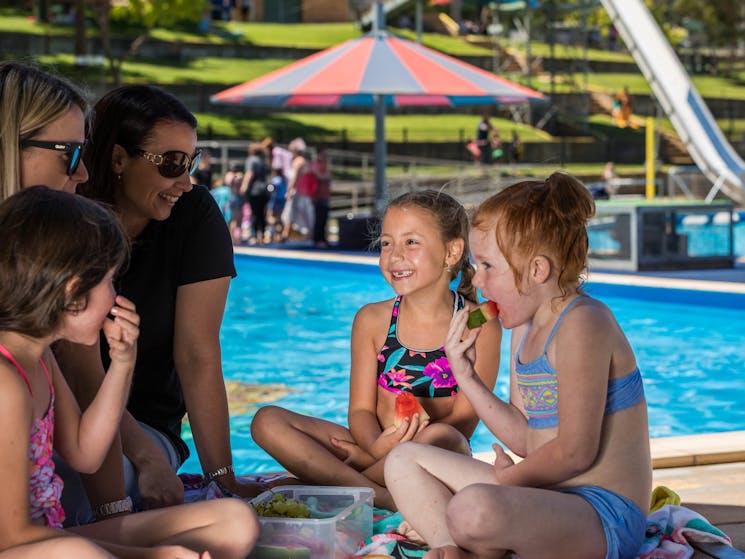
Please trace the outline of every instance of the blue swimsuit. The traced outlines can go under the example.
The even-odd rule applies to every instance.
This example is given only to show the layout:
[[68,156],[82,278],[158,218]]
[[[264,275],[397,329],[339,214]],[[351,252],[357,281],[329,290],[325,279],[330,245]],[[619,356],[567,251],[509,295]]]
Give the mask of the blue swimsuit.
[[[411,349],[403,345],[397,337],[397,321],[402,297],[398,295],[394,304],[387,338],[378,355],[378,385],[390,392],[398,393],[405,391],[411,392],[415,397],[429,398],[453,396],[459,391],[443,347],[426,351]],[[454,292],[453,314],[465,307],[464,299],[461,294]]]
[[[636,557],[644,538],[646,527],[646,516],[635,503],[621,495],[598,486],[577,486],[557,489],[563,493],[577,495],[590,504],[599,516],[604,532],[606,543],[606,559],[628,559]],[[528,417],[528,426],[535,429],[558,427],[558,383],[555,370],[547,359],[547,350],[558,327],[566,314],[582,297],[577,297],[566,306],[552,328],[541,355],[530,363],[522,364],[519,359],[526,334],[522,339],[516,355],[515,368],[518,385]],[[628,408],[644,400],[643,386],[640,372],[637,366],[631,373],[623,377],[609,380],[608,384],[605,415],[609,415]]]
[[[577,297],[565,307],[553,327],[545,344],[543,352],[539,357],[529,363],[521,364],[520,355],[527,332],[521,341],[515,360],[515,369],[517,382],[528,418],[528,426],[537,429],[549,428],[558,426],[558,383],[555,370],[548,360],[547,351],[554,335],[564,317],[582,297]],[[631,373],[623,377],[609,380],[608,385],[605,415],[609,415],[630,407],[644,400],[643,383],[637,366]]]

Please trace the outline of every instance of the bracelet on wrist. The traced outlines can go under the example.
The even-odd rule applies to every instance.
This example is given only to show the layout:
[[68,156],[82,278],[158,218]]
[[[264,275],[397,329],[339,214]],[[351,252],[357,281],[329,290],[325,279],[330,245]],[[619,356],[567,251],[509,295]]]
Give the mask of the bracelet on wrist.
[[209,472],[204,475],[206,482],[208,483],[220,477],[230,474],[234,474],[234,468],[232,464],[228,464],[217,469],[213,471]]
[[99,505],[93,508],[93,513],[96,519],[101,520],[122,513],[130,513],[134,511],[132,499],[129,496],[124,499],[110,502]]

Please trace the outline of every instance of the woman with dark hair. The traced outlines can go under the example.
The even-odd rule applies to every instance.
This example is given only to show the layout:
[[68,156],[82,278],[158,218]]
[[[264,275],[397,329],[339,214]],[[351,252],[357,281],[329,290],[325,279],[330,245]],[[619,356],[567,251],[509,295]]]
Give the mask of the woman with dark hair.
[[[143,323],[128,410],[135,420],[125,414],[121,429],[127,490],[140,508],[153,508],[183,502],[183,486],[175,472],[190,454],[181,436],[181,421],[188,410],[192,433],[206,479],[217,483],[227,493],[245,497],[256,496],[260,487],[238,481],[233,472],[226,393],[222,373],[219,333],[230,279],[235,276],[231,238],[219,208],[206,188],[191,185],[190,174],[197,168],[200,154],[196,147],[196,119],[177,98],[158,88],[146,85],[126,85],[110,91],[96,104],[89,138],[91,147],[85,160],[91,170],[91,179],[78,188],[81,194],[112,206],[133,246],[129,266],[114,279],[118,291],[138,305]],[[108,348],[103,338],[99,352],[80,346],[66,357],[79,370],[88,371],[91,382],[107,359]]]

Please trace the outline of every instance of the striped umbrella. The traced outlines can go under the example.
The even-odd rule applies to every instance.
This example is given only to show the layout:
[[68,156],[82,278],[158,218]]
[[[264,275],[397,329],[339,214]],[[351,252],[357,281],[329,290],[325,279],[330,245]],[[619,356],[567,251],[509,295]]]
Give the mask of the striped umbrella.
[[392,35],[382,30],[375,30],[369,34],[327,49],[260,77],[215,94],[210,100],[215,103],[278,107],[374,107],[376,119],[376,194],[378,211],[386,204],[384,119],[386,107],[438,106],[449,107],[480,104],[519,104],[546,100],[540,93],[418,44]]

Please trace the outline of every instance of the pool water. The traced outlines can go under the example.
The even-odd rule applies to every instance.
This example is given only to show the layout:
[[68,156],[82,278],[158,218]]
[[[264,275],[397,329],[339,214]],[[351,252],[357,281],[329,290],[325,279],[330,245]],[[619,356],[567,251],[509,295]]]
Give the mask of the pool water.
[[[394,296],[374,265],[325,263],[236,255],[237,277],[231,285],[221,336],[225,378],[252,384],[283,383],[295,390],[274,403],[293,410],[346,425],[350,355],[349,344],[352,321],[357,310],[366,303]],[[647,288],[596,283],[587,286],[587,290],[610,306],[630,340],[642,371],[649,408],[651,436],[658,437],[745,429],[745,407],[741,406],[745,385],[745,353],[741,339],[745,328],[745,295]],[[250,440],[252,412],[231,417],[231,434],[236,470],[244,473],[274,471],[281,467]],[[500,373],[495,391],[502,399],[508,399],[508,365],[509,331],[503,342]],[[471,440],[474,451],[488,451],[495,438],[480,424]],[[201,471],[187,427],[184,434],[193,453],[181,471]]]

